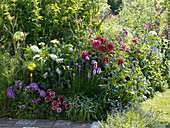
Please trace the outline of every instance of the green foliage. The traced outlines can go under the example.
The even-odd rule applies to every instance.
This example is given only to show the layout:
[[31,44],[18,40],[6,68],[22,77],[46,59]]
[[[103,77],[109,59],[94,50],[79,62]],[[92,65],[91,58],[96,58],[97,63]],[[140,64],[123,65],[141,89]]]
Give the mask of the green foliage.
[[[35,44],[42,41],[48,42],[52,39],[56,39],[64,41],[66,41],[66,43],[71,41],[72,43],[77,44],[82,40],[89,26],[93,26],[94,27],[96,26],[98,21],[95,21],[91,18],[97,13],[99,9],[98,5],[99,1],[95,0],[60,0],[56,1],[50,0],[21,0],[3,1],[1,0],[0,11],[1,21],[0,19],[3,33],[0,35],[1,39],[3,37],[4,39],[11,38],[15,32],[20,30],[21,31],[29,33],[29,34],[26,40],[27,44]],[[14,24],[11,23],[13,22]]]
[[108,0],[107,4],[108,3],[111,7],[110,7],[114,14],[118,14],[121,8],[122,4],[122,0]]
[[68,119],[72,121],[89,121],[96,118],[99,114],[100,116],[100,111],[101,107],[99,103],[95,102],[92,98],[87,98],[89,97],[84,96],[81,94],[77,94],[73,96],[68,98],[69,99],[65,99],[68,103],[70,105],[70,109],[67,111],[66,112]]
[[116,127],[123,128],[145,128],[143,127],[148,128],[157,128],[161,127],[162,128],[166,128],[166,125],[160,123],[156,121],[157,117],[157,114],[151,111],[146,113],[139,109],[140,110],[129,109],[129,110],[121,112],[116,112],[115,114],[111,115],[108,114],[108,116],[106,122],[103,121],[99,122],[101,128],[118,128]]

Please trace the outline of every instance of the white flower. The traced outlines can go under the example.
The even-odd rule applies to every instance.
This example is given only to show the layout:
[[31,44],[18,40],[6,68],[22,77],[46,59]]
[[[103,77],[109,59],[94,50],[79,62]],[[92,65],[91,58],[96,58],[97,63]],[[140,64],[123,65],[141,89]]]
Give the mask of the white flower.
[[32,51],[40,53],[42,51],[36,46],[34,45],[29,48],[32,50]]
[[73,51],[73,48],[71,47],[69,47],[69,51]]
[[49,54],[52,60],[55,60],[59,58],[54,54]]
[[156,36],[158,34],[154,31],[151,31],[147,34],[150,35]]
[[56,60],[57,63],[62,63],[64,59],[63,58],[59,58],[57,59]]
[[61,74],[61,70],[58,68],[56,68],[56,72],[60,75]]
[[54,43],[58,44],[60,42],[57,40],[51,40],[50,43]]
[[38,58],[40,58],[40,56],[41,55],[37,54],[33,57],[33,59]]
[[44,47],[45,43],[43,42],[41,42],[37,45],[43,45]]
[[44,75],[43,73],[43,77],[46,78],[48,75],[47,71]]

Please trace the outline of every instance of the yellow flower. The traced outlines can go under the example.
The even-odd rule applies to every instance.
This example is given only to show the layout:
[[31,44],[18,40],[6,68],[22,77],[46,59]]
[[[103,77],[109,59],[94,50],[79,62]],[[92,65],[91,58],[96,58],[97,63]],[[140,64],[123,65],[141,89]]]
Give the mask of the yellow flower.
[[28,70],[32,71],[36,68],[36,64],[32,63],[29,63],[27,67]]

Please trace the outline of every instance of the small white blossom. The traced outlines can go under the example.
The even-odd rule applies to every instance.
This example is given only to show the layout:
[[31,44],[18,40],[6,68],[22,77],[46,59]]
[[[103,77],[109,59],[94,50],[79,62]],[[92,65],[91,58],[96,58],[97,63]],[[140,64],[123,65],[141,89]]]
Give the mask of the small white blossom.
[[47,71],[44,75],[43,73],[43,78],[47,78],[48,74]]
[[60,42],[57,40],[51,40],[50,43],[53,43],[56,44],[54,43],[58,44]]
[[59,58],[57,59],[56,60],[57,63],[62,63],[64,59],[63,58]]
[[59,58],[54,54],[49,54],[52,60],[55,60]]
[[58,68],[56,68],[56,72],[60,75],[61,74],[61,70]]
[[43,42],[41,42],[37,45],[43,45],[44,47],[45,43]]
[[34,57],[33,55],[33,59],[42,57],[38,54],[37,53]]
[[34,52],[36,52],[40,53],[42,51],[36,46],[34,45],[29,48]]

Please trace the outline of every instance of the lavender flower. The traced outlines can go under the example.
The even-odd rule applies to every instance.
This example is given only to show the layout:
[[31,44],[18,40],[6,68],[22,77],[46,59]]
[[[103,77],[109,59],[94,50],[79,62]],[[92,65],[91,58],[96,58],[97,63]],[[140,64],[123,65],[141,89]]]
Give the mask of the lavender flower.
[[133,71],[136,70],[136,67],[132,67],[131,71],[132,69]]
[[44,90],[40,90],[40,92],[39,90],[40,96],[45,97],[46,96],[46,92]]
[[90,59],[88,55],[87,57],[86,55],[85,60],[89,61]]
[[93,70],[93,75],[97,74],[96,73],[96,69]]
[[81,71],[81,65],[78,65],[78,70]]
[[135,58],[131,57],[129,58],[132,60]]
[[88,77],[90,80],[91,76],[91,73],[89,71],[88,73]]
[[101,68],[98,68],[97,70],[97,74],[100,74],[101,72]]

